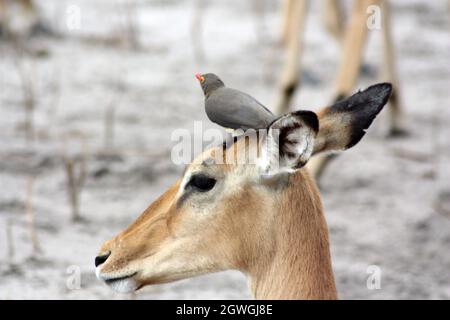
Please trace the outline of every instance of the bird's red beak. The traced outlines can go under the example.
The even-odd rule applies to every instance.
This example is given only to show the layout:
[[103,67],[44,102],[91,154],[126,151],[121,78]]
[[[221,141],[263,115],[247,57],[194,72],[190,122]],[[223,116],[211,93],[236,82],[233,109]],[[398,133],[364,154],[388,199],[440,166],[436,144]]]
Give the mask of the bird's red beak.
[[194,76],[201,82],[202,82],[206,79],[200,74],[198,73]]

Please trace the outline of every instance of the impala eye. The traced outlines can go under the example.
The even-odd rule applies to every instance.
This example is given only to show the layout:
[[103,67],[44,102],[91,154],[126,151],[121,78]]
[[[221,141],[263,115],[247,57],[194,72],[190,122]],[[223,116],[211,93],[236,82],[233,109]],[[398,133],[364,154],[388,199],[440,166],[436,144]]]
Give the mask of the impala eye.
[[189,187],[195,188],[197,190],[201,192],[206,192],[212,190],[216,183],[216,180],[205,175],[199,174],[197,175],[193,175],[187,185]]

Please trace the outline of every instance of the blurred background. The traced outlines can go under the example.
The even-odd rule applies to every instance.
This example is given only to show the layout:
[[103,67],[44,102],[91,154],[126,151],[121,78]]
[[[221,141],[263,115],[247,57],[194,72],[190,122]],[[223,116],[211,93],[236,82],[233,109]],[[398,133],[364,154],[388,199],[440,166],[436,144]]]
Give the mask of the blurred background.
[[[302,109],[316,110],[334,101],[336,75],[341,58],[342,43],[324,22],[325,0],[310,2],[300,26],[291,38],[298,47],[282,42],[283,17],[282,2],[275,0],[223,1],[189,0],[42,0],[36,1],[0,0],[0,299],[92,299],[251,298],[245,277],[238,272],[230,271],[159,286],[147,287],[132,295],[117,295],[94,277],[94,258],[101,244],[128,225],[160,194],[180,176],[184,168],[173,164],[170,159],[172,130],[179,128],[193,130],[193,120],[202,120],[205,128],[212,127],[204,112],[203,95],[194,73],[215,72],[229,86],[248,92],[275,112],[283,91],[284,68],[292,54],[299,59],[292,69],[298,86],[288,104],[291,110]],[[321,192],[330,231],[333,266],[340,297],[352,299],[450,299],[450,293],[450,126],[450,24],[449,1],[392,0],[390,17],[398,83],[397,93],[403,108],[401,119],[403,133],[394,137],[389,134],[389,112],[383,111],[360,144],[332,161],[320,179]],[[369,30],[362,69],[352,91],[386,79],[383,56],[383,29]],[[372,264],[381,269],[381,289],[369,289],[367,284]],[[351,1],[342,1],[342,19],[347,21],[351,12]]]

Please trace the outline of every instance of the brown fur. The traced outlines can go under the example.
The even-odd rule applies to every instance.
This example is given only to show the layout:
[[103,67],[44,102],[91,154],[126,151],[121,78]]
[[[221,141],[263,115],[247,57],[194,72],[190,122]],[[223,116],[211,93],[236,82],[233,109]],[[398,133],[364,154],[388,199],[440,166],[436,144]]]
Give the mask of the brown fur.
[[313,155],[328,150],[343,150],[347,146],[351,139],[352,128],[351,123],[351,115],[345,114],[346,113],[338,114],[332,113],[329,108],[324,108],[317,114],[320,119],[320,130],[315,142]]
[[264,245],[260,249],[260,255],[253,265],[248,266],[254,295],[257,299],[337,299],[337,294],[331,264],[327,226],[323,215],[321,201],[315,185],[305,170],[301,170],[292,177],[288,187],[282,193],[278,207],[278,212],[270,233],[264,235]]
[[[337,295],[331,265],[327,228],[317,188],[305,170],[297,170],[280,190],[249,181],[226,196],[214,210],[218,212],[212,221],[203,226],[201,222],[192,224],[188,207],[177,209],[175,204],[180,181],[176,182],[170,189],[145,210],[135,222],[123,232],[102,246],[101,253],[110,251],[111,255],[102,267],[102,272],[120,275],[128,274],[135,269],[138,262],[140,269],[153,268],[146,261],[154,255],[161,254],[175,239],[186,238],[186,247],[182,249],[190,258],[187,274],[170,273],[147,277],[138,274],[135,278],[142,285],[161,283],[204,273],[229,269],[237,269],[249,275],[254,296],[259,299],[336,299]],[[236,174],[235,170],[242,170],[242,165],[213,166],[224,174]],[[228,152],[234,153],[245,145],[245,138],[237,142]],[[180,253],[173,252],[174,257]]]

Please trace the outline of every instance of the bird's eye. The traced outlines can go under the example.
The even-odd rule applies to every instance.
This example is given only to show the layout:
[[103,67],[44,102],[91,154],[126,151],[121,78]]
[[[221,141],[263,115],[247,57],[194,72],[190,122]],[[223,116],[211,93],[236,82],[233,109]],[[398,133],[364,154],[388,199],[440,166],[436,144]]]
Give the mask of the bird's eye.
[[188,187],[192,187],[201,192],[206,192],[212,190],[216,183],[216,180],[205,175],[199,174],[197,175],[192,176],[188,184]]

